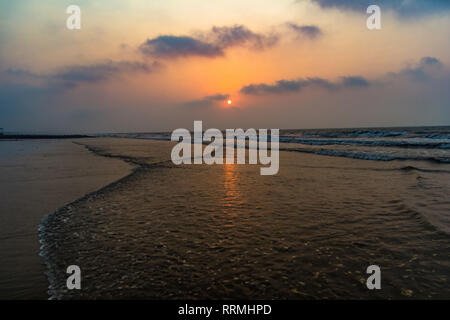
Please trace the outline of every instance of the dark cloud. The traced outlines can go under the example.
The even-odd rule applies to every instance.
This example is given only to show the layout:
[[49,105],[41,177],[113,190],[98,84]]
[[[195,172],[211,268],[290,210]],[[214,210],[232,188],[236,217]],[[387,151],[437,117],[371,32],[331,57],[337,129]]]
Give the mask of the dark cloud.
[[335,89],[337,88],[336,84],[326,79],[315,77],[317,78],[309,78],[307,79],[309,85],[313,85],[329,90]]
[[441,70],[444,66],[442,62],[438,59],[433,57],[423,57],[418,64],[406,68],[397,73],[392,72],[387,75],[394,77],[406,77],[411,80],[418,81],[425,81],[431,78],[437,71]]
[[430,66],[436,66],[441,67],[443,66],[442,62],[438,59],[433,57],[423,57],[420,61],[420,65],[421,67]]
[[341,77],[342,81],[342,85],[345,87],[366,87],[370,85],[368,81],[364,78],[359,76],[350,76],[346,77]]
[[11,68],[9,68],[5,71],[7,75],[17,78],[21,78],[36,79],[41,78],[44,76],[36,74],[28,70]]
[[161,58],[172,58],[192,56],[212,57],[223,56],[224,54],[223,49],[215,45],[187,36],[167,36],[160,36],[156,38],[148,40],[140,46],[140,51],[146,55]]
[[323,34],[322,30],[318,27],[313,25],[298,25],[294,23],[287,23],[288,27],[296,33],[298,38],[306,37],[311,39],[315,39]]
[[226,100],[230,98],[230,95],[228,94],[219,94],[221,93],[214,95],[210,96],[206,96],[204,99],[204,100],[208,100],[217,101]]
[[194,100],[183,103],[182,106],[193,107],[211,107],[215,102],[220,101],[225,101],[229,99],[231,95],[227,94],[219,93],[217,94],[203,97],[202,99]]
[[10,68],[6,70],[4,80],[15,83],[19,86],[23,85],[28,82],[33,81],[33,87],[40,88],[43,93],[57,93],[64,90],[74,88],[83,83],[96,83],[104,81],[117,75],[140,72],[150,73],[162,67],[159,62],[154,62],[150,65],[145,63],[129,61],[106,61],[106,62],[88,65],[74,65],[63,68],[51,74],[38,74],[27,70]]
[[272,84],[253,84],[247,85],[241,88],[240,92],[249,95],[272,94],[279,94],[293,92],[299,92],[304,88],[313,86],[322,88],[327,90],[331,90],[348,87],[362,87],[371,85],[365,78],[357,76],[350,76],[348,77],[341,77],[341,81],[335,83],[323,78],[308,78],[304,79],[300,78],[296,80],[280,80]]
[[408,16],[418,16],[433,13],[437,13],[450,10],[450,0],[407,0],[409,1],[401,0],[379,0],[375,1],[371,0],[311,0],[324,8],[333,8],[353,10],[365,13],[368,6],[374,4],[380,6],[381,9],[393,10],[401,16],[407,17]]
[[275,34],[270,34],[266,35],[253,32],[246,27],[242,25],[236,25],[231,27],[213,27],[210,32],[206,34],[206,38],[212,43],[223,49],[230,47],[237,46],[248,46],[252,47],[256,49],[264,49],[272,46],[276,44],[279,40],[279,36]]
[[79,65],[67,67],[53,75],[50,76],[54,80],[58,79],[76,84],[79,83],[92,83],[104,81],[115,75],[128,73],[141,72],[149,73],[160,67],[160,63],[155,62],[151,65],[139,62],[121,61],[117,62],[109,61],[108,62],[89,65]]
[[300,79],[298,80],[280,80],[273,84],[267,84],[263,83],[259,84],[253,84],[247,85],[241,88],[240,92],[244,94],[250,95],[267,94],[277,94],[289,92],[293,92],[300,91],[303,87],[307,85],[305,80]]
[[334,82],[323,78],[301,78],[294,80],[279,80],[272,84],[261,83],[259,84],[250,84],[242,87],[239,91],[243,94],[250,95],[279,94],[293,92],[299,92],[304,88],[313,86],[328,90],[336,90],[348,88],[360,88],[369,87],[375,84],[383,84],[390,80],[398,78],[405,78],[409,81],[426,81],[438,75],[444,68],[443,63],[438,59],[434,57],[423,57],[416,65],[404,69],[397,73],[391,72],[387,74],[387,77],[382,78],[377,81],[370,81],[361,76],[342,76],[339,80]]
[[159,36],[155,38],[146,40],[139,48],[142,53],[149,56],[160,58],[175,58],[192,56],[196,56],[212,58],[223,56],[227,48],[239,46],[245,46],[260,50],[275,45],[278,41],[278,36],[273,34],[265,35],[254,32],[242,25],[237,25],[230,27],[214,27],[209,31],[205,33],[200,33],[195,36],[177,36],[167,35]]
[[82,66],[84,65],[69,66],[61,69],[51,74],[39,74],[26,70],[9,68],[0,74],[0,111],[5,114],[9,112],[13,112],[14,108],[28,108],[38,103],[38,101],[48,101],[48,98],[65,92],[75,88],[84,83],[97,83],[121,74],[140,72],[149,73],[161,67],[157,61],[149,65],[141,62],[119,61],[120,62],[106,61],[108,62]]

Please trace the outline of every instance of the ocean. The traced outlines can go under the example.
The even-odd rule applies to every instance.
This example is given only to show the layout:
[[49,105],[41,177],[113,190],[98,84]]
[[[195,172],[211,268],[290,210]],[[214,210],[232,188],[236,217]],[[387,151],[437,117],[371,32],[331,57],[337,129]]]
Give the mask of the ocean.
[[[72,299],[322,299],[450,299],[450,251],[450,127],[417,127],[411,128],[280,130],[280,169],[276,176],[261,176],[257,165],[174,165],[170,159],[171,148],[170,133],[136,133],[114,134],[78,141],[99,156],[120,159],[136,166],[131,174],[58,210],[44,219],[39,228],[42,255],[50,285],[50,298]],[[66,267],[77,264],[82,270],[82,290],[66,290]],[[369,290],[366,286],[366,268],[377,264],[381,270],[382,290]]]

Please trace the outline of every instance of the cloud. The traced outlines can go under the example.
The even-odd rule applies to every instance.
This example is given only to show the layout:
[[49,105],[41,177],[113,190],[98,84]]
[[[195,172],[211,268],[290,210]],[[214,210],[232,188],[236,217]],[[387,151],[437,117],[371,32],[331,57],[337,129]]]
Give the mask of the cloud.
[[250,95],[267,94],[275,94],[300,91],[302,87],[306,86],[306,81],[301,79],[297,80],[280,80],[273,84],[266,84],[264,83],[247,85],[241,88],[240,92],[244,94]]
[[341,76],[339,80],[334,82],[327,79],[319,78],[300,78],[292,80],[279,80],[271,84],[262,83],[243,86],[240,90],[241,94],[250,95],[279,94],[287,93],[298,92],[307,87],[316,87],[331,91],[343,89],[372,87],[375,84],[383,85],[388,83],[393,80],[402,79],[408,81],[424,82],[436,77],[441,73],[446,73],[444,65],[438,58],[426,56],[420,59],[420,61],[414,65],[403,69],[398,72],[390,72],[380,79],[370,81],[361,76]]
[[0,111],[4,116],[8,114],[14,114],[19,109],[26,109],[29,114],[35,114],[34,106],[48,103],[50,97],[55,97],[75,88],[84,83],[91,84],[105,81],[117,75],[140,72],[150,73],[161,67],[159,63],[155,62],[149,65],[141,62],[125,61],[113,62],[115,61],[106,61],[106,62],[88,65],[78,65],[70,66],[60,69],[53,73],[49,74],[39,74],[28,70],[9,68],[0,74]]
[[441,71],[444,67],[443,63],[439,59],[432,57],[423,57],[419,62],[419,63],[414,66],[410,66],[404,69],[397,73],[391,72],[387,74],[391,77],[405,77],[410,80],[417,81],[425,81],[429,79],[437,72]]
[[[28,70],[8,68],[5,73],[9,82],[14,82],[20,85],[26,83],[33,82],[33,87],[36,88],[42,87],[42,92],[47,93],[52,92],[56,93],[68,89],[74,88],[83,83],[96,83],[104,81],[121,74],[126,74],[139,72],[150,73],[155,71],[161,68],[161,64],[156,61],[149,65],[145,63],[132,61],[121,61],[115,62],[110,60],[105,62],[88,65],[73,65],[62,68],[51,74],[38,74]],[[39,81],[39,83],[34,82]]]
[[196,100],[189,101],[182,104],[182,106],[189,107],[211,107],[215,102],[228,100],[231,96],[228,94],[219,93],[217,94],[203,97],[203,98]]
[[435,65],[440,67],[443,66],[443,65],[439,59],[432,57],[424,57],[420,60],[420,64],[422,67],[427,66],[435,66]]
[[194,56],[212,58],[224,56],[225,50],[232,47],[241,46],[249,47],[254,49],[261,50],[274,45],[278,42],[278,36],[274,34],[270,34],[266,35],[253,32],[243,25],[236,25],[231,27],[214,27],[206,33],[200,33],[195,36],[184,36],[162,35],[152,39],[147,39],[144,43],[140,45],[139,50],[145,55],[160,58],[170,59],[174,58]]
[[341,77],[342,81],[342,85],[345,87],[367,87],[371,84],[364,78],[359,76],[350,76],[348,77]]
[[122,74],[140,72],[149,73],[154,71],[161,66],[158,62],[154,62],[153,64],[149,65],[145,63],[138,62],[122,61],[117,62],[107,61],[107,62],[89,65],[80,65],[70,66],[50,76],[51,80],[62,80],[73,84],[86,83],[95,83],[104,81],[118,74]]
[[294,80],[279,80],[272,84],[267,84],[263,83],[259,84],[252,84],[241,87],[240,92],[247,95],[278,94],[294,92],[299,92],[304,88],[313,86],[328,90],[352,87],[361,87],[370,86],[369,81],[362,77],[358,76],[350,76],[346,77],[341,77],[341,81],[335,82],[321,78],[307,78],[305,79],[301,78]]
[[16,78],[22,78],[35,79],[44,77],[46,76],[39,75],[32,72],[28,70],[11,68],[8,68],[5,72],[6,74]]
[[215,101],[219,101],[226,100],[230,98],[230,95],[228,94],[220,94],[220,93],[215,95],[209,96],[207,96],[203,99],[206,100]]
[[369,0],[311,0],[323,8],[334,8],[358,11],[365,13],[368,6],[374,4],[379,5],[382,10],[386,9],[394,11],[401,16],[405,17],[412,16],[418,16],[450,10],[450,1],[446,0],[379,0],[375,1]]
[[294,23],[287,23],[288,27],[297,34],[297,38],[307,37],[307,38],[311,39],[315,39],[322,35],[324,35],[323,34],[322,30],[318,27],[313,25],[298,25]]
[[206,34],[206,38],[212,43],[223,49],[235,46],[249,46],[256,49],[264,49],[268,47],[274,46],[279,40],[279,36],[275,34],[267,34],[267,35],[256,33],[250,30],[246,27],[242,25],[237,25],[230,27],[213,27],[211,31]]
[[215,45],[187,36],[173,36],[165,35],[153,39],[149,39],[140,46],[140,51],[146,55],[161,58],[174,58],[191,56],[214,57],[223,56],[224,54],[223,49]]

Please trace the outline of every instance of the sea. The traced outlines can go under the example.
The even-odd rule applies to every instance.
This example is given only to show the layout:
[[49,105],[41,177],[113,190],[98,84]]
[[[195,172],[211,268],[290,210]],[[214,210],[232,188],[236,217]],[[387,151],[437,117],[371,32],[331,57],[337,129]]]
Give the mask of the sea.
[[[205,165],[174,165],[169,158],[174,142],[169,142],[171,133],[123,133],[102,135],[97,139],[81,140],[81,144],[99,156],[117,158],[135,165],[135,169],[130,175],[57,210],[42,221],[39,231],[41,253],[50,285],[49,296],[55,299],[390,299],[450,299],[450,127],[410,127],[406,128],[381,128],[280,130],[280,169],[276,176],[260,176],[258,165],[243,164]],[[78,265],[82,271],[82,290],[68,290],[66,268],[70,265]],[[381,269],[381,290],[369,290],[367,267],[375,265]]]

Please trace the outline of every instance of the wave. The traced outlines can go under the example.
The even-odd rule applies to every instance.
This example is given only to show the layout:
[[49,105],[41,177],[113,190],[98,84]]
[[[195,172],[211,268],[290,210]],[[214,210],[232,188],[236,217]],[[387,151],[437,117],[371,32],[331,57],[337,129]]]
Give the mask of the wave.
[[414,171],[430,173],[443,173],[450,174],[450,171],[446,170],[430,169],[418,168],[418,167],[407,165],[409,166],[402,167],[397,169],[404,171]]
[[130,163],[134,166],[128,174],[92,192],[86,194],[80,198],[68,203],[51,213],[43,217],[38,227],[38,235],[40,246],[40,250],[39,255],[45,267],[44,273],[47,277],[49,283],[48,290],[49,300],[62,299],[67,292],[67,289],[58,286],[59,279],[56,271],[57,267],[54,261],[58,249],[53,240],[53,236],[64,223],[69,219],[74,207],[85,201],[90,201],[102,192],[109,190],[132,178],[137,174],[144,170],[151,168],[155,168],[170,163],[170,160],[149,163],[145,163],[145,159],[141,159],[129,156],[116,155],[101,149],[78,142],[73,142],[84,147],[91,152],[101,157],[114,158]]
[[386,137],[394,137],[403,136],[409,133],[405,131],[386,131],[359,130],[355,131],[346,131],[324,132],[305,132],[301,135],[306,136],[325,137],[333,137],[337,138],[344,137],[354,137],[352,138],[361,137],[375,138]]
[[321,129],[299,130],[284,130],[295,135],[299,133],[304,137],[313,137],[336,138],[389,138],[393,137],[412,138],[448,139],[450,139],[450,126],[441,126],[439,127],[412,127],[390,128],[360,128],[338,129]]
[[418,155],[412,156],[408,154],[402,153],[391,153],[380,151],[351,150],[345,150],[327,149],[319,148],[321,149],[303,148],[281,148],[280,151],[297,152],[310,153],[320,155],[343,157],[356,159],[367,160],[383,161],[404,160],[408,160],[431,161],[441,163],[450,163],[450,157],[441,157],[429,155]]
[[351,145],[381,147],[419,148],[432,149],[450,149],[450,140],[438,140],[438,141],[430,139],[401,139],[383,140],[344,139],[305,139],[288,136],[280,136],[280,142],[285,143],[297,143],[307,145]]

